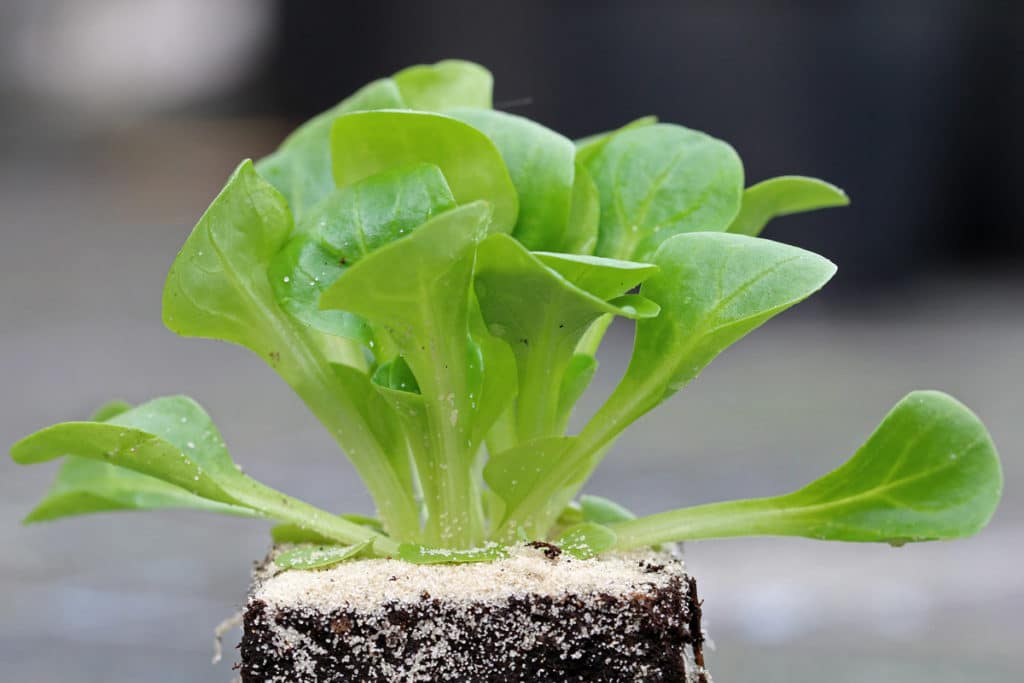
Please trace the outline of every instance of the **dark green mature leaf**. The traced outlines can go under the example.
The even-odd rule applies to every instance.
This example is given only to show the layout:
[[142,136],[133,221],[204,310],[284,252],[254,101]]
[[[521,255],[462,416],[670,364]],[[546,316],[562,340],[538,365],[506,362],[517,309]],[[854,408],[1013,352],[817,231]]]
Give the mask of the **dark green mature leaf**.
[[274,565],[283,570],[307,570],[328,568],[354,558],[370,550],[373,540],[367,540],[360,543],[347,546],[329,545],[323,545],[305,546],[288,550],[281,553],[274,557]]
[[942,392],[916,391],[899,402],[867,441],[847,463],[799,491],[784,496],[710,504],[658,514],[615,525],[618,548],[631,548],[663,542],[750,535],[785,535],[844,541],[902,543],[957,538],[975,534],[988,523],[1002,494],[1002,474],[996,450],[982,422],[962,404]]
[[435,503],[434,509],[447,511],[451,518],[428,520],[428,529],[437,543],[440,534],[456,534],[448,539],[472,545],[482,534],[482,513],[472,509],[477,496],[470,465],[475,454],[473,441],[474,425],[478,411],[470,367],[469,288],[477,245],[487,233],[488,207],[481,201],[448,211],[421,226],[408,236],[379,249],[352,267],[322,296],[321,306],[353,312],[385,330],[414,374],[422,394],[429,427],[425,436],[430,440],[427,461],[420,461],[419,474],[426,498]]
[[[106,422],[68,422],[51,426],[22,439],[11,448],[11,457],[20,464],[33,464],[69,455],[113,465],[161,480],[189,494],[230,506],[248,509],[252,515],[272,518],[303,525],[333,539],[348,542],[359,542],[379,535],[277,492],[244,475],[231,459],[220,435],[205,412],[190,398],[176,396],[156,399],[114,416]],[[395,546],[389,541],[382,539],[384,553]]]
[[491,109],[492,103],[493,77],[487,69],[475,63],[459,60],[444,60],[431,65],[417,65],[401,70],[392,77],[400,92],[403,100],[409,108],[428,111],[444,111],[455,108],[468,107]]
[[[551,389],[560,385],[577,344],[594,320],[607,313],[636,319],[657,315],[657,307],[639,297],[610,298],[630,289],[655,271],[653,266],[571,255],[533,255],[514,239],[505,235],[492,235],[481,245],[476,264],[475,289],[484,318],[491,333],[507,342],[515,353],[519,377],[518,430],[521,441],[555,434],[560,393]],[[552,264],[569,276],[545,264]]]
[[760,182],[744,190],[740,212],[728,228],[729,232],[754,236],[759,235],[769,221],[776,217],[826,208],[849,205],[849,199],[843,190],[822,180],[800,176],[782,176]]
[[674,125],[657,124],[616,132],[586,164],[601,195],[599,238],[595,253],[601,256],[647,261],[660,244],[674,235],[699,231],[725,231],[739,211],[743,186],[743,169],[739,158],[729,145],[702,133]]
[[590,559],[601,553],[614,547],[616,543],[616,535],[615,531],[606,526],[591,521],[573,526],[566,530],[556,539],[555,544],[571,555],[579,559]]
[[493,214],[491,230],[509,233],[515,224],[518,210],[517,193],[500,154],[488,137],[476,128],[450,117],[424,112],[375,111],[347,114],[334,121],[331,136],[332,163],[335,181],[340,188],[386,170],[422,163],[434,164],[441,169],[457,202],[464,205],[477,200],[486,200],[491,204]]
[[484,132],[494,143],[503,157],[519,198],[519,210],[518,219],[512,235],[530,250],[556,250],[565,240],[564,235],[569,224],[571,206],[573,199],[575,164],[575,147],[569,139],[529,119],[499,111],[462,109],[451,112],[453,116]]
[[454,207],[455,201],[440,168],[429,164],[419,165],[389,170],[337,190],[310,211],[297,228],[298,236],[273,258],[269,271],[270,281],[280,305],[299,320],[319,331],[355,340],[366,346],[373,346],[372,330],[361,318],[345,311],[319,310],[320,295],[348,268],[368,253],[410,232],[433,216]]

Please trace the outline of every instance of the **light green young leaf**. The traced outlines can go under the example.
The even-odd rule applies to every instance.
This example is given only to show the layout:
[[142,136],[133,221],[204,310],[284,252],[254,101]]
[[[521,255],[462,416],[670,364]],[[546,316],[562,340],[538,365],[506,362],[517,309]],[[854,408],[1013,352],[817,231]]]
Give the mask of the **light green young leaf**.
[[487,69],[477,64],[461,60],[444,60],[431,65],[417,65],[401,70],[392,77],[400,92],[403,100],[409,108],[428,111],[443,111],[454,108],[467,107],[490,109],[492,104],[493,77]]
[[579,499],[584,521],[605,525],[617,523],[635,519],[636,515],[621,505],[603,497],[591,495],[584,495]]
[[599,237],[595,253],[601,256],[631,260],[648,260],[660,244],[674,235],[699,231],[725,231],[739,210],[743,185],[743,168],[738,156],[729,145],[700,132],[669,124],[656,124],[618,132],[585,164],[593,177],[601,197]]
[[373,346],[372,329],[360,318],[344,311],[322,311],[319,307],[320,296],[344,271],[368,253],[408,233],[432,217],[455,206],[455,200],[439,168],[428,163],[386,171],[335,191],[309,212],[297,228],[298,235],[274,257],[269,270],[270,281],[280,305],[299,320],[319,331],[355,340],[366,346]]
[[576,141],[577,154],[576,158],[579,163],[584,164],[597,155],[614,136],[626,131],[653,125],[658,123],[658,117],[651,115],[634,120],[617,129],[588,136]]
[[395,472],[389,468],[386,454],[364,412],[363,397],[369,389],[366,378],[355,385],[332,367],[323,349],[323,339],[313,338],[313,332],[296,321],[278,305],[268,274],[269,263],[285,242],[292,228],[292,219],[282,195],[254,172],[250,162],[243,162],[202,217],[172,266],[163,294],[163,315],[166,326],[180,335],[224,339],[249,348],[274,367],[319,418],[350,457],[370,491],[389,530],[396,534],[418,528],[418,516]]
[[[11,448],[11,457],[20,464],[38,463],[69,455],[118,466],[162,481],[207,500],[250,510],[255,515],[301,524],[336,541],[359,542],[379,535],[275,491],[244,475],[233,463],[218,432],[205,412],[190,398],[176,396],[153,400],[117,415],[106,422],[70,422],[53,425],[23,439]],[[383,537],[381,551],[386,552],[395,545]]]
[[331,149],[334,178],[340,188],[386,170],[422,163],[434,164],[441,169],[458,204],[465,204],[478,200],[487,200],[492,206],[492,231],[510,232],[515,224],[518,210],[517,194],[501,156],[494,144],[483,133],[469,125],[450,117],[425,112],[376,111],[348,114],[338,118],[333,125],[331,136]]
[[252,349],[270,362],[273,348],[267,340],[280,335],[277,329],[290,327],[273,305],[274,297],[267,275],[267,267],[271,259],[284,244],[292,229],[292,218],[282,196],[268,183],[257,175],[250,161],[245,161],[234,172],[221,192],[203,215],[171,267],[163,294],[163,316],[165,325],[177,334],[228,340]]
[[[582,256],[562,255],[533,255],[514,239],[504,235],[492,235],[481,245],[476,266],[475,289],[484,318],[491,333],[507,342],[515,354],[519,376],[518,429],[520,441],[554,435],[559,416],[559,393],[550,388],[560,386],[577,344],[593,321],[606,313],[637,319],[657,315],[657,307],[640,297],[606,299],[628,290],[655,271],[654,267]],[[569,273],[567,277],[544,263],[549,263]],[[596,294],[577,286],[574,281],[592,288]]]
[[586,522],[567,529],[553,542],[564,551],[578,559],[590,559],[607,550],[613,548],[616,544],[616,532],[606,526],[591,522]]
[[597,244],[600,216],[600,196],[596,185],[587,169],[578,162],[576,162],[569,218],[567,228],[549,249],[554,252],[577,254],[592,254]]
[[849,199],[843,190],[827,182],[814,178],[799,176],[782,176],[763,181],[747,188],[743,194],[740,211],[728,228],[728,232],[753,236],[759,235],[769,221],[776,217],[826,208],[845,206],[849,204]]
[[461,109],[449,113],[486,134],[497,147],[507,167],[519,199],[518,219],[512,235],[530,250],[556,250],[563,241],[569,223],[574,184],[575,160],[575,147],[569,139],[529,119],[499,111]]
[[473,63],[456,60],[445,60],[432,65],[418,65],[402,70],[392,77],[373,81],[337,105],[315,117],[301,126],[285,140],[277,151],[256,163],[257,171],[284,194],[297,219],[304,217],[307,212],[336,189],[331,168],[330,149],[330,129],[335,119],[346,113],[387,109],[404,109],[441,110],[457,107],[472,107],[489,108],[491,103],[492,77],[487,70]]
[[460,549],[451,549],[447,547],[437,548],[414,544],[402,543],[399,548],[399,558],[406,562],[423,565],[438,564],[458,564],[484,562],[492,562],[509,557],[507,548],[496,543],[489,543],[478,548]]
[[534,252],[536,258],[577,287],[601,299],[613,299],[632,289],[653,275],[659,268],[653,264],[618,260],[585,255],[562,253]]
[[353,266],[321,297],[322,307],[354,312],[386,331],[411,369],[422,394],[429,427],[428,461],[418,463],[420,478],[429,507],[448,512],[450,519],[427,518],[431,543],[439,542],[472,545],[483,536],[483,522],[470,465],[475,454],[472,438],[476,408],[468,363],[470,283],[476,247],[487,233],[488,206],[479,201],[441,214],[400,240],[382,247]]
[[354,558],[370,549],[373,540],[367,540],[360,543],[347,546],[329,545],[318,545],[295,548],[278,554],[274,559],[274,564],[281,570],[307,570],[328,568]]
[[335,119],[344,113],[380,109],[401,109],[407,107],[396,84],[392,79],[381,79],[370,83],[342,102],[308,121],[286,138],[277,151],[257,162],[256,170],[283,194],[296,218],[301,219],[307,212],[336,189],[331,169],[330,150],[330,130]]
[[968,409],[949,395],[933,391],[916,391],[901,400],[857,453],[844,465],[797,492],[776,497],[716,503],[662,513],[614,525],[618,548],[640,547],[664,542],[753,535],[803,536],[815,539],[866,542],[882,542],[898,545],[911,542],[960,538],[975,534],[988,523],[1002,494],[1002,475],[997,452],[982,422]]

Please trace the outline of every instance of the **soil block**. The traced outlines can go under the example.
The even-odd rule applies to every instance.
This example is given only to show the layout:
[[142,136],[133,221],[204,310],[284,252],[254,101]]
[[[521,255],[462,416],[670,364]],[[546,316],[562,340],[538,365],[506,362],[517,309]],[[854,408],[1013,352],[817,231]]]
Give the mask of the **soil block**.
[[240,670],[243,683],[406,682],[660,682],[711,683],[703,664],[700,604],[695,581],[686,574],[682,561],[669,554],[648,552],[621,554],[587,560],[575,559],[550,546],[516,548],[511,557],[497,562],[453,565],[415,565],[388,559],[348,562],[320,571],[278,570],[270,559],[258,571],[245,611]]

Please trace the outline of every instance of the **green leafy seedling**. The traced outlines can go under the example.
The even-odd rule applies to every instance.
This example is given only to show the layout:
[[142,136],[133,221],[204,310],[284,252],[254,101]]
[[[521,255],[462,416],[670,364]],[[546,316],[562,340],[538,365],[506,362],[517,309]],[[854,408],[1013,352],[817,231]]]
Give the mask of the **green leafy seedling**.
[[[781,176],[744,188],[744,168],[733,147],[709,135],[649,117],[575,142],[533,121],[491,109],[492,76],[479,65],[450,59],[376,80],[298,129],[269,158],[242,162],[194,228],[170,269],[163,295],[163,322],[177,334],[226,340],[254,351],[292,387],[351,460],[376,505],[375,517],[324,511],[273,490],[241,472],[206,413],[188,397],[159,398],[137,406],[109,403],[90,420],[57,424],[27,436],[12,447],[12,459],[24,465],[63,458],[54,486],[26,522],[121,510],[181,508],[271,520],[281,570],[319,569],[360,557],[390,557],[421,564],[487,562],[509,556],[511,544],[553,542],[577,558],[683,541],[757,534],[896,544],[967,537],[985,527],[1001,496],[1002,474],[994,445],[980,420],[957,400],[937,391],[914,392],[899,402],[850,461],[798,491],[773,497],[715,503],[638,517],[612,500],[578,494],[625,429],[689,384],[726,348],[823,287],[836,271],[831,261],[805,250],[758,237],[772,218],[849,203],[843,190],[813,177]],[[632,358],[616,387],[579,431],[569,433],[570,416],[598,368],[597,351],[614,317],[636,326]]]

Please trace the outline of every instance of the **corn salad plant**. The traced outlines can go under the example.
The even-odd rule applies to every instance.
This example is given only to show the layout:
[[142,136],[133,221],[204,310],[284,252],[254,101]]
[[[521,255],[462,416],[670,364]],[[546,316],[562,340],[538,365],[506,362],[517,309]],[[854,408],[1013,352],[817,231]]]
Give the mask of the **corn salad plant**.
[[[777,216],[847,204],[845,193],[827,182],[800,176],[776,177],[745,188],[742,163],[731,146],[704,133],[648,118],[575,142],[527,118],[491,109],[492,75],[474,63],[446,61],[412,68],[373,82],[299,128],[269,158],[241,163],[195,227],[171,267],[163,294],[163,322],[179,335],[227,340],[256,352],[299,395],[351,461],[377,506],[375,518],[325,512],[255,481],[237,467],[209,416],[189,397],[160,397],[139,406],[109,403],[89,421],[57,423],[14,444],[11,457],[21,464],[64,458],[52,490],[26,520],[32,522],[110,510],[188,508],[274,521],[275,541],[300,544],[278,561],[288,567],[320,567],[358,556],[399,557],[416,563],[479,561],[501,557],[512,543],[551,541],[580,556],[686,540],[763,534],[899,544],[972,535],[988,522],[1000,497],[1002,478],[995,447],[980,420],[952,397],[935,391],[915,391],[899,402],[847,464],[792,494],[684,508],[638,518],[610,500],[578,494],[622,431],[684,387],[728,346],[825,285],[837,268],[822,256],[757,236]],[[636,325],[632,359],[616,388],[578,433],[567,433],[570,415],[597,369],[596,352],[616,316]]]

